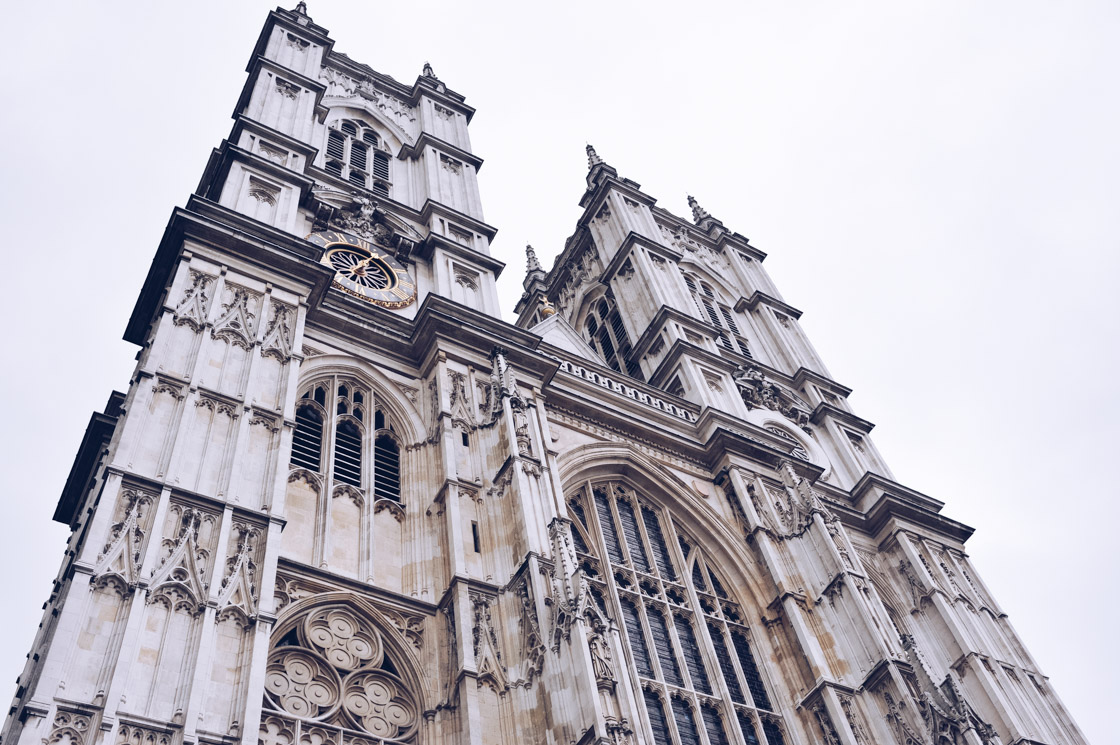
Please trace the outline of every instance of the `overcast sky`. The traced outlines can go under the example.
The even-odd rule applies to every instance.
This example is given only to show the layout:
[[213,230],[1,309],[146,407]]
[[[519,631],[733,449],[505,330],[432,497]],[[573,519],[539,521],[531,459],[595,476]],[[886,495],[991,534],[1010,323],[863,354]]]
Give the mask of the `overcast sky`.
[[[396,3],[311,0],[308,12],[336,38],[336,49],[410,84],[428,59],[441,79],[478,110],[471,129],[487,221],[500,229],[492,250],[508,267],[499,284],[508,321],[521,288],[524,243],[532,242],[547,267],[573,229],[584,184],[586,143],[670,210],[687,215],[686,193],[770,255],[765,264],[838,381],[853,388],[854,411],[878,425],[873,437],[900,482],[946,502],[944,514],[977,528],[968,547],[985,580],[1092,742],[1115,737],[1118,584],[1117,491],[1107,473],[1117,464],[1120,190],[1120,2],[736,2]],[[6,611],[0,657],[0,696],[11,694],[61,557],[67,531],[49,519],[90,413],[127,384],[136,350],[120,337],[169,215],[194,190],[210,152],[228,133],[244,70],[270,5],[263,2],[69,2],[7,4],[0,81],[3,215],[7,285],[0,301],[9,329],[1,373],[7,396],[0,463],[8,486],[0,502],[2,588]]]

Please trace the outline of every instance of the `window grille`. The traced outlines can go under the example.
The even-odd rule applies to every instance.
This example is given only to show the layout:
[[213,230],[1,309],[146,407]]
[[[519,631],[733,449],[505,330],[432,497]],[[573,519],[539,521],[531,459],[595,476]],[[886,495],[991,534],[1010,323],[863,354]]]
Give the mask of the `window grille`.
[[[371,496],[371,502],[382,498],[401,504],[402,487],[400,448],[384,412],[371,398],[372,393],[353,380],[335,378],[318,382],[305,389],[296,410],[296,425],[293,437],[291,467],[307,468],[318,473],[329,470],[332,483],[352,486]],[[367,418],[371,406],[374,412],[374,427],[368,430],[360,423]],[[333,413],[330,427],[326,426],[323,412],[312,401]],[[329,466],[323,463],[324,453],[333,453],[333,463]],[[335,401],[332,410],[329,400]]]
[[731,352],[741,354],[749,358],[752,357],[747,339],[742,334],[731,308],[720,301],[711,286],[685,273],[684,280],[702,319],[706,318],[716,332],[718,344]]
[[637,360],[632,358],[632,348],[624,325],[616,307],[608,298],[601,298],[587,315],[586,326],[588,339],[591,345],[603,359],[609,367],[618,372],[624,372],[630,376],[640,380],[645,380]]
[[[781,738],[768,743],[757,731],[760,718],[773,723],[764,730],[767,737],[782,738],[780,718],[773,713],[770,697],[754,658],[743,620],[747,615],[725,588],[694,540],[686,538],[674,524],[674,514],[654,507],[627,485],[603,482],[591,485],[581,496],[569,498],[570,511],[577,523],[591,517],[584,512],[593,505],[598,521],[583,538],[590,550],[606,558],[612,566],[593,579],[604,589],[614,584],[624,641],[629,645],[629,659],[641,683],[656,743],[671,745],[743,745],[733,733],[732,715],[737,718],[746,745],[786,745]],[[674,548],[671,553],[664,532],[677,537],[688,571],[682,571]],[[676,722],[671,735],[665,728],[668,715]],[[632,566],[623,560],[623,540],[627,546]],[[652,575],[641,575],[651,564],[658,572]],[[726,687],[716,685],[721,675]]]
[[650,543],[656,566],[662,578],[675,582],[676,577],[656,514],[647,507],[642,507],[643,520]]
[[754,659],[749,641],[743,632],[737,630],[732,633],[733,644],[736,650],[739,662],[751,693],[756,707],[761,709],[770,710],[771,706],[769,698]]
[[673,698],[672,705],[674,720],[676,724],[681,745],[700,745],[700,740],[689,704],[680,698]]
[[745,712],[737,711],[736,714],[740,729],[747,745],[760,745],[753,723],[749,715]]
[[296,425],[293,437],[291,464],[297,467],[305,468],[318,473],[321,467],[322,435],[323,422],[319,413],[310,404],[297,408],[296,415]]
[[710,745],[730,745],[719,711],[712,704],[705,704],[701,706],[701,716],[708,738]]
[[609,503],[604,492],[596,490],[594,495],[596,510],[602,532],[606,541],[606,551],[609,559],[612,563],[623,564],[624,562]]
[[717,661],[726,685],[733,701],[746,704],[741,687],[732,662],[722,630],[718,624],[709,621],[707,626]]
[[660,608],[656,608],[647,616],[649,623],[654,649],[660,663],[664,680],[672,685],[683,686],[683,681],[664,616]]
[[381,138],[365,123],[351,120],[343,120],[328,131],[324,167],[331,174],[383,196],[389,196],[390,156],[382,150]]
[[336,427],[334,477],[337,482],[361,488],[362,464],[362,434],[355,422],[344,420]]
[[643,695],[655,745],[671,745],[671,741],[667,722],[662,704],[657,694],[650,691],[644,691]]
[[678,637],[681,645],[683,654],[691,679],[693,688],[702,693],[711,694],[711,687],[698,645],[689,619],[677,614],[674,619]]
[[639,535],[637,523],[632,507],[627,501],[617,501],[619,515],[631,560],[636,568],[646,573],[650,573],[650,565]]
[[381,434],[376,437],[374,445],[374,491],[375,499],[387,499],[397,503],[401,502],[400,458],[399,447],[393,438],[387,434]]
[[627,598],[623,597],[620,601],[626,634],[629,641],[635,664],[638,674],[644,677],[651,678],[655,677],[641,624],[639,612],[635,604]]

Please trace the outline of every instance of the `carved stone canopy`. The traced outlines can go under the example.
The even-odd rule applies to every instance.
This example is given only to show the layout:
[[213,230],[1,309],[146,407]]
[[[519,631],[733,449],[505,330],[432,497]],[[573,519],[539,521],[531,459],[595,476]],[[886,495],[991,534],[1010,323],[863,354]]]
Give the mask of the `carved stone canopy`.
[[405,261],[413,249],[423,238],[417,231],[405,222],[388,213],[373,199],[356,191],[348,193],[325,187],[315,189],[314,198],[318,202],[314,227],[314,231],[334,229],[350,233],[373,243],[394,254],[398,260]]
[[780,413],[807,433],[811,434],[807,404],[794,393],[765,375],[761,368],[755,365],[745,366],[739,365],[732,374],[744,402],[749,410],[757,408],[766,408]]

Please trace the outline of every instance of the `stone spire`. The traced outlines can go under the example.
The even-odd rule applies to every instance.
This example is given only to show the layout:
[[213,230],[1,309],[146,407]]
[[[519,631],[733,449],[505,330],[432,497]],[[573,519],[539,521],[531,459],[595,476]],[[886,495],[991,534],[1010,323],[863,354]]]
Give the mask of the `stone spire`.
[[527,266],[526,275],[523,281],[523,286],[527,292],[544,290],[544,281],[547,275],[540,263],[536,254],[535,250],[531,245],[527,244],[525,250],[527,261]]
[[535,252],[535,249],[529,244],[527,244],[525,250],[527,258],[527,273],[531,273],[537,271],[542,271],[542,267]]
[[688,195],[687,199],[690,206],[695,224],[703,230],[708,232],[714,236],[717,233],[726,232],[722,222],[716,218],[712,217],[698,202],[693,196]]
[[692,195],[687,196],[688,203],[692,211],[693,219],[696,224],[700,224],[702,220],[710,217],[710,215],[705,209],[701,207],[696,199]]
[[592,145],[588,144],[586,146],[586,150],[588,158],[588,165],[589,169],[597,165],[604,164],[602,158],[597,153],[595,149]]

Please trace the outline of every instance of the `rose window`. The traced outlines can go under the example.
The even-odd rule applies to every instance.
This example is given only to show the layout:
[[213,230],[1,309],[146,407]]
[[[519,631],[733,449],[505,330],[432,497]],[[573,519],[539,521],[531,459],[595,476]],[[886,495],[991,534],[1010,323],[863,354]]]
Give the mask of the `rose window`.
[[419,720],[420,706],[386,654],[380,633],[365,619],[345,605],[314,609],[276,642],[268,658],[264,706],[259,742],[263,745],[292,745],[297,742],[318,745],[371,745],[371,736],[376,742],[414,743]]

